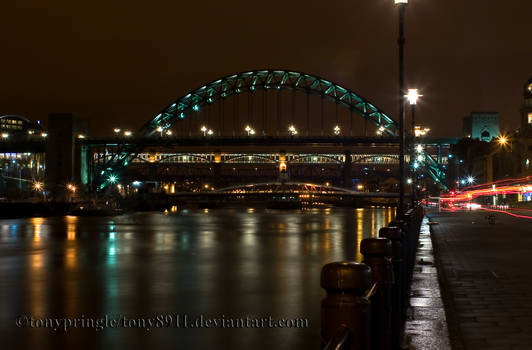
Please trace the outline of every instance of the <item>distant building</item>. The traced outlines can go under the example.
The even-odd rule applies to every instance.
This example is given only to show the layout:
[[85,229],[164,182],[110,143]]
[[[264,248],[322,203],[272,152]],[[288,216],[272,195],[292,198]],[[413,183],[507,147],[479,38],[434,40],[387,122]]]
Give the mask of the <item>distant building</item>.
[[523,89],[524,97],[523,103],[521,109],[521,125],[519,130],[515,135],[517,141],[515,147],[520,154],[521,176],[532,176],[532,78],[531,76],[525,84]]
[[2,115],[0,118],[0,131],[4,138],[20,137],[22,135],[40,135],[42,131],[40,124],[33,123],[25,117],[17,115]]
[[524,99],[523,104],[521,108],[521,131],[525,134],[530,134],[532,129],[532,76],[525,84],[523,91],[524,93]]
[[473,139],[477,139],[482,141],[489,142],[494,138],[498,137],[499,133],[499,117],[498,113],[492,112],[474,112],[469,116],[465,117],[463,120],[463,129],[464,137],[468,137]]

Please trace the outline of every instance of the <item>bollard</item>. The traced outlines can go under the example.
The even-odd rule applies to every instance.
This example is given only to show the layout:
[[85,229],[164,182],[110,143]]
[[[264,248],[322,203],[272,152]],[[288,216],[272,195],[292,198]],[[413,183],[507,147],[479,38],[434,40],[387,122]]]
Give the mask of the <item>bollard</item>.
[[333,337],[338,339],[338,333],[343,326],[349,330],[349,336],[347,341],[350,346],[345,349],[358,350],[370,350],[370,302],[365,292],[371,288],[372,280],[370,267],[365,264],[353,262],[334,262],[323,266],[321,273],[321,286],[327,293],[321,304],[321,345],[323,349]]
[[412,271],[414,263],[414,260],[411,256],[413,243],[412,242],[412,236],[409,230],[407,221],[400,219],[402,220],[392,220],[388,226],[393,227],[399,227],[403,234],[401,243],[402,245],[402,256],[404,263],[404,267],[402,271],[404,275],[404,280],[405,282],[403,286],[405,289],[405,296],[410,280],[410,271]]
[[[406,263],[407,269],[406,269],[408,280],[407,278],[407,283],[410,284],[411,279],[410,279],[415,261],[416,241],[416,237],[414,227],[413,212],[412,208],[405,213],[402,221],[404,221],[403,230],[405,237],[405,253]],[[399,226],[398,223],[393,223],[392,226]]]
[[386,238],[367,238],[362,240],[360,250],[364,257],[364,263],[370,267],[372,272],[373,281],[377,283],[377,289],[376,293],[371,299],[371,339],[372,349],[381,350],[392,350],[392,299],[393,277],[393,267],[391,259],[392,253],[392,244],[390,240]]
[[379,236],[389,239],[391,241],[392,249],[392,261],[394,277],[392,292],[392,345],[394,349],[401,347],[401,326],[404,307],[404,286],[405,282],[403,272],[404,268],[404,264],[402,246],[403,235],[401,230],[397,227],[384,227],[379,230]]

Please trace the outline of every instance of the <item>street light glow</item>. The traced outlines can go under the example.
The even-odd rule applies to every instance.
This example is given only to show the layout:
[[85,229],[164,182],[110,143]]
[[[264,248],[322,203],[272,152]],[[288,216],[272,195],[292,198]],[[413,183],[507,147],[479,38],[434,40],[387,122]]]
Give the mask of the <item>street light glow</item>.
[[2,138],[7,139],[9,136],[9,134],[7,133],[2,133],[1,136]]
[[288,129],[289,132],[292,136],[297,134],[298,133],[294,125],[290,125]]
[[128,130],[126,130],[125,132],[124,130],[124,134],[127,138],[128,137],[132,135],[132,132]]
[[468,183],[471,184],[474,182],[474,178],[471,176],[470,175],[467,179]]
[[499,144],[504,146],[508,141],[507,137],[503,136],[505,135],[500,135],[502,136],[499,136],[498,141]]
[[38,182],[35,182],[33,186],[35,190],[40,191],[42,188],[42,183]]
[[121,129],[119,128],[114,128],[113,130],[115,134],[117,134],[121,132]]
[[247,134],[248,136],[253,135],[255,134],[255,130],[248,125],[247,124],[244,130],[248,133]]
[[334,130],[334,134],[337,135],[339,135],[341,130],[339,126],[340,125],[336,125],[333,130]]
[[418,89],[408,89],[408,94],[404,96],[409,100],[410,105],[416,105],[417,101],[419,97],[423,96],[418,93]]
[[213,135],[213,133],[214,133],[212,129],[209,129],[207,132],[208,135]]

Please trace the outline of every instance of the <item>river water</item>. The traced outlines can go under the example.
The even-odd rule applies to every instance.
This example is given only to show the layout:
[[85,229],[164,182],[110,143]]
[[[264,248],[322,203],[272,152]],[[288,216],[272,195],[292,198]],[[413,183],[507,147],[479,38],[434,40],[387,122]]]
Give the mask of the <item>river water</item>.
[[[178,210],[174,208],[165,213],[141,213],[110,217],[64,217],[0,220],[0,338],[7,349],[153,349],[172,347],[183,349],[207,349],[220,348],[243,349],[319,349],[320,303],[324,293],[319,284],[321,266],[329,262],[343,260],[361,260],[357,246],[363,238],[375,236],[380,228],[392,219],[395,210],[391,208],[347,209],[341,208],[282,211],[255,209]],[[283,328],[270,328],[270,316],[273,323],[282,322]],[[308,324],[308,328],[294,328],[296,323]],[[192,328],[195,321],[204,328]]]

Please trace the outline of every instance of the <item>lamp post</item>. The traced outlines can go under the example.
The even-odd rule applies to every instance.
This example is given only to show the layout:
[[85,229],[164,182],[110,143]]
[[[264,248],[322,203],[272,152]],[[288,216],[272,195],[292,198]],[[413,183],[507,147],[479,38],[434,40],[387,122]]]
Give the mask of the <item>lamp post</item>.
[[397,217],[402,217],[404,210],[404,191],[405,183],[404,148],[405,144],[404,133],[404,45],[405,41],[404,32],[404,19],[408,0],[394,0],[394,2],[398,8],[399,19],[398,44],[399,52],[398,50],[399,92],[399,149],[399,165],[400,169],[399,194],[399,204],[397,212]]
[[297,134],[298,133],[297,130],[294,125],[290,125],[288,129],[290,135],[293,136]]
[[411,194],[411,204],[413,208],[416,201],[416,188],[417,184],[415,172],[415,167],[413,167],[415,154],[415,109],[417,102],[418,98],[422,96],[418,93],[418,89],[408,89],[408,94],[404,96],[408,99],[411,109],[411,132],[409,149],[410,151],[410,162],[412,166],[411,170],[412,174],[412,181],[411,185],[412,189]]
[[255,134],[255,130],[248,125],[247,124],[244,130],[247,132],[248,137],[249,136],[251,136]]

